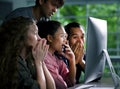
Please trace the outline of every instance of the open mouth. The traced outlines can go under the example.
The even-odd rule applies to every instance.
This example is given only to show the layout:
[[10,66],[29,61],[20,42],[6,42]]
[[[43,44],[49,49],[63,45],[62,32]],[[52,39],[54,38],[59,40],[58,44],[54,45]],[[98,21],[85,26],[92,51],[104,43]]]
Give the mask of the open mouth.
[[64,45],[62,45],[62,52],[65,52],[66,48],[66,46]]

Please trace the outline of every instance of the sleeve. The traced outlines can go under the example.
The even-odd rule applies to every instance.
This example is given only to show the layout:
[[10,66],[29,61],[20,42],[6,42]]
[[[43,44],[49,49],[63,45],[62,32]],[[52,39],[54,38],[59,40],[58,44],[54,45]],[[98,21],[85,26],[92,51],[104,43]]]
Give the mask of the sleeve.
[[63,61],[64,60],[60,60],[59,65],[59,72],[60,74],[63,78],[65,82],[66,82],[68,87],[70,86],[74,86],[73,85],[70,80],[68,76],[69,72],[69,70],[66,65]]
[[18,89],[40,89],[40,88],[36,80],[33,79],[31,74],[28,68],[27,69],[27,65],[22,61],[19,61],[18,64],[18,76],[19,84]]

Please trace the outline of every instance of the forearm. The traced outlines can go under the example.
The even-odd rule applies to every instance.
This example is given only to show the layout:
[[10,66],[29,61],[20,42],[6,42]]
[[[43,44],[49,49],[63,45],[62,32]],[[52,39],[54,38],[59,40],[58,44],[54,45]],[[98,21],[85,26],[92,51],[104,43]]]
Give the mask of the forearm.
[[74,85],[75,81],[76,71],[76,67],[75,60],[74,59],[68,62],[70,63],[69,70],[69,74],[68,75],[70,80]]
[[35,64],[36,68],[36,72],[37,76],[36,74],[37,78],[37,81],[40,87],[40,89],[46,89],[46,82],[44,72],[42,66],[43,65],[42,62],[38,62],[40,63],[35,63],[36,65]]
[[46,66],[44,62],[43,64],[43,68],[46,80],[46,85],[47,89],[56,89],[55,83],[54,80]]

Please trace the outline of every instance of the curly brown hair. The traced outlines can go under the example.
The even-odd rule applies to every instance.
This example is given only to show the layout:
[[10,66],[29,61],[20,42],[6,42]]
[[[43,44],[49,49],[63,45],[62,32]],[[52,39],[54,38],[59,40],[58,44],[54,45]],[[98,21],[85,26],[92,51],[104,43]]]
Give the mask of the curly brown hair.
[[22,48],[24,47],[24,43],[26,39],[26,35],[28,30],[29,30],[29,25],[33,24],[35,22],[32,19],[23,17],[17,17],[15,18],[14,18],[8,21],[3,23],[0,28],[0,89],[17,89],[18,83],[18,78],[17,74],[18,68],[18,61],[17,61]]

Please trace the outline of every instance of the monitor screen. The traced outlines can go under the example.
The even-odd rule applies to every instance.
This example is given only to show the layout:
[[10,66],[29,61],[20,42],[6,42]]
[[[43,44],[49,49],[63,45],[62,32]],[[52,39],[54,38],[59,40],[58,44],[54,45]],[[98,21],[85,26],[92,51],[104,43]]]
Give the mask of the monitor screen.
[[92,17],[89,17],[88,20],[87,32],[86,45],[86,57],[85,72],[85,83],[89,83],[91,82],[100,80],[102,76],[104,70],[105,64],[105,60],[106,60],[105,56],[103,56],[102,50],[105,49],[107,50],[107,21],[105,20],[100,19]]

